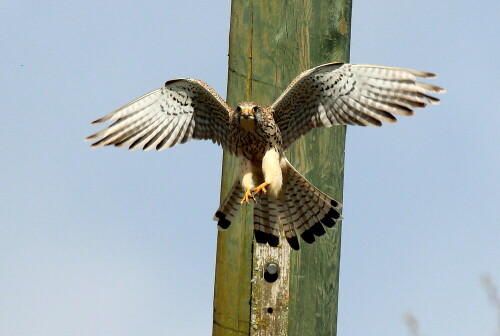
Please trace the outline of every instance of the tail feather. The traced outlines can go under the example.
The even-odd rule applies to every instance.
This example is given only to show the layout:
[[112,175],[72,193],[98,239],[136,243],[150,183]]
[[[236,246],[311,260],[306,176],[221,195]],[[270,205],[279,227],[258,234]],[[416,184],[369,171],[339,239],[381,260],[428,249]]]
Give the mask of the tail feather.
[[[306,179],[287,161],[287,165],[284,170],[282,190],[278,198],[262,195],[255,204],[254,211],[254,233],[257,243],[268,244],[272,246],[279,246],[280,224],[283,229],[283,235],[291,247],[296,250],[300,248],[298,235],[307,243],[311,244],[319,237],[326,233],[324,227],[333,228],[338,220],[342,219],[340,212],[341,204],[319,190]],[[240,207],[239,201],[243,196],[244,192],[237,180],[215,214],[214,220],[218,222],[218,228],[222,230],[227,229],[234,219]]]
[[292,220],[292,209],[288,206],[290,205],[286,202],[286,198],[282,195],[277,199],[273,199],[271,203],[275,204],[278,214],[278,220],[274,226],[282,225],[284,235],[290,246],[294,249],[299,249],[299,242],[297,238],[296,230],[294,224]]
[[[324,235],[326,232],[323,225],[333,229],[337,219],[342,219],[339,210],[342,205],[318,189],[306,179],[287,161],[284,188],[284,194],[286,206],[290,215],[287,215],[284,221],[287,225],[283,225],[285,236],[288,241],[296,241],[299,234],[306,243],[313,243],[317,237]],[[285,227],[288,226],[288,231]]]
[[321,202],[314,202],[315,200],[311,197],[309,193],[299,191],[294,194],[290,193],[290,197],[287,197],[287,203],[291,211],[295,211],[295,216],[291,216],[291,223],[294,227],[293,231],[291,230],[289,234],[293,236],[300,235],[305,242],[312,243],[315,241],[314,235],[320,236],[324,234],[325,232],[321,225],[317,225],[320,221],[324,214],[317,205]]
[[255,205],[254,210],[254,231],[255,237],[257,242],[262,243],[267,243],[271,246],[277,246],[279,243],[279,238],[278,215],[281,211],[280,207],[275,205],[269,200],[267,196],[262,196]]
[[216,212],[214,216],[214,220],[218,222],[217,225],[219,230],[224,230],[228,228],[234,219],[239,209],[239,201],[243,196],[244,192],[240,185],[238,178],[234,183],[227,195]]

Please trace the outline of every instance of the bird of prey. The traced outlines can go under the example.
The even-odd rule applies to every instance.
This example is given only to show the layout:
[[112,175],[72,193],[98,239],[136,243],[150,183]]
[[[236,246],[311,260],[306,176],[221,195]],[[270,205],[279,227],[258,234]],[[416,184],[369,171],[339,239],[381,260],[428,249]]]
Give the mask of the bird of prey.
[[380,126],[384,122],[396,123],[394,115],[411,116],[414,108],[424,108],[428,103],[437,104],[440,100],[428,94],[445,92],[443,88],[417,81],[417,77],[424,78],[435,77],[433,73],[384,66],[329,63],[312,68],[299,74],[271,106],[261,106],[253,102],[242,102],[233,110],[208,84],[196,79],[175,79],[167,81],[163,87],[146,94],[92,123],[112,122],[109,126],[87,138],[93,142],[92,147],[111,145],[122,147],[162,150],[192,139],[210,139],[241,159],[239,176],[213,217],[221,230],[227,229],[234,219],[240,204],[255,203],[254,214],[254,236],[257,242],[275,246],[279,244],[280,230],[293,249],[299,249],[298,235],[308,244],[325,233],[323,225],[331,229],[341,217],[340,212],[341,204],[321,191],[304,178],[290,163],[285,156],[285,150],[296,140],[314,128],[338,125]]

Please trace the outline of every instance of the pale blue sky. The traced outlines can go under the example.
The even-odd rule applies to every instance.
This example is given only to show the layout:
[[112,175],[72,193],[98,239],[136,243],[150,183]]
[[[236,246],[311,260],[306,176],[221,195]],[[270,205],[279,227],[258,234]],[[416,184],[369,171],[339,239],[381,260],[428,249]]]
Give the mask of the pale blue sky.
[[[0,69],[2,74],[0,143],[0,336],[208,335],[211,331],[213,286],[217,228],[212,219],[219,197],[221,150],[210,142],[193,142],[158,153],[109,148],[91,150],[82,139],[97,130],[88,123],[174,77],[202,78],[225,97],[230,1],[150,1],[93,1],[49,2],[17,0],[0,3]],[[401,316],[410,311],[418,318],[425,335],[493,335],[497,320],[478,279],[487,271],[500,287],[499,132],[499,60],[500,4],[497,0],[465,1],[393,1],[354,1],[351,53],[351,62],[408,67],[435,72],[440,76],[431,83],[448,88],[441,105],[417,112],[416,116],[381,128],[349,128],[347,135],[338,335],[408,335]]]

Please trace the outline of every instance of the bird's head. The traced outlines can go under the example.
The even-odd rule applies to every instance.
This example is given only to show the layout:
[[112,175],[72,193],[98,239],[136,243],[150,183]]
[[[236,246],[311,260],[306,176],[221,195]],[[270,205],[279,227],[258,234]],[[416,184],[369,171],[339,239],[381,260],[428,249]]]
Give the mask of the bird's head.
[[243,129],[249,130],[253,130],[260,121],[261,119],[261,108],[253,102],[243,102],[238,105],[235,110],[235,117],[239,124]]

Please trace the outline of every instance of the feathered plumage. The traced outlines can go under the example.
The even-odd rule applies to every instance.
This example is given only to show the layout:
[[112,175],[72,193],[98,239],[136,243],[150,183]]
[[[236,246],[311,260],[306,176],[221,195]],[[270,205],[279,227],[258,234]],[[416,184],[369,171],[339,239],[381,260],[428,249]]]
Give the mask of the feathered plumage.
[[443,88],[420,82],[416,78],[434,78],[434,74],[415,70],[380,66],[331,63],[312,68],[300,74],[271,106],[259,106],[252,102],[243,102],[233,110],[207,83],[194,79],[178,79],[167,81],[164,86],[145,95],[94,122],[113,121],[111,125],[86,139],[94,141],[93,147],[108,145],[160,150],[194,139],[210,139],[231,153],[242,158],[240,178],[235,183],[214,216],[220,229],[227,229],[234,219],[239,207],[238,200],[242,204],[251,202],[255,197],[261,196],[254,209],[254,228],[256,241],[276,246],[279,242],[281,224],[284,236],[295,250],[299,248],[298,235],[307,243],[315,242],[315,237],[325,234],[324,226],[331,228],[340,217],[340,204],[309,183],[286,159],[284,152],[293,142],[314,128],[340,125],[381,126],[383,122],[396,122],[395,115],[412,116],[414,108],[424,108],[428,103],[435,104],[440,100],[428,93],[443,93]]

